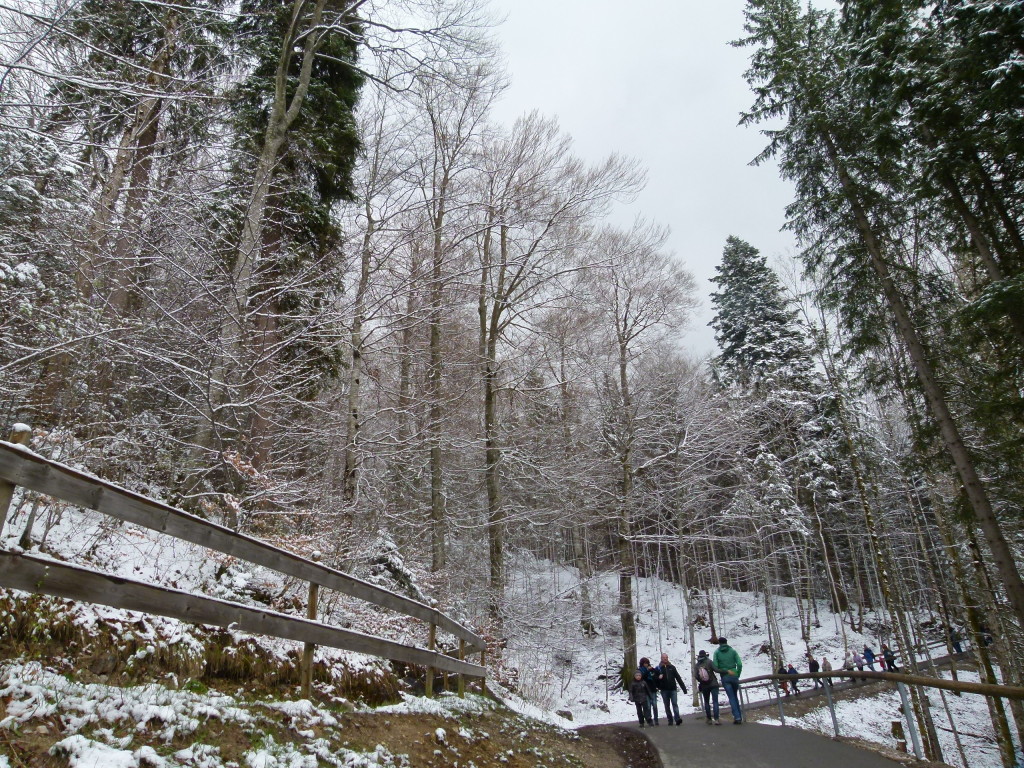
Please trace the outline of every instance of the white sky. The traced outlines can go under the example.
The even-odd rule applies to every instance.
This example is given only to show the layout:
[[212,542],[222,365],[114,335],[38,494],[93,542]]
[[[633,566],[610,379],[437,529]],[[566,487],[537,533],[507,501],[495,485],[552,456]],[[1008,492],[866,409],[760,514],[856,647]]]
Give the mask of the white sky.
[[638,213],[671,227],[670,247],[696,277],[703,305],[683,341],[694,354],[703,355],[716,349],[709,321],[711,282],[727,236],[733,233],[761,250],[769,259],[795,250],[791,234],[779,232],[784,220],[783,207],[792,199],[789,185],[779,180],[775,166],[750,167],[748,163],[766,143],[756,128],[738,128],[739,113],[753,101],[743,77],[750,50],[731,48],[727,42],[742,36],[744,0],[550,0],[490,0],[494,14],[507,19],[495,32],[507,59],[512,85],[495,111],[496,120],[510,125],[516,117],[533,109],[557,118],[574,140],[577,154],[595,162],[613,152],[635,157],[649,170],[649,184],[634,206],[614,217],[628,225]]

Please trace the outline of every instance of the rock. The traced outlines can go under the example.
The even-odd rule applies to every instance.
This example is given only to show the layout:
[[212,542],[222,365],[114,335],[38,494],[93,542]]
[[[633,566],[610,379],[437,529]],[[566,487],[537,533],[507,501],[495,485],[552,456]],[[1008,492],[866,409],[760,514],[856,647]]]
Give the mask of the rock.
[[570,710],[566,709],[556,710],[556,715],[557,715],[569,721],[573,721],[574,719],[573,714]]

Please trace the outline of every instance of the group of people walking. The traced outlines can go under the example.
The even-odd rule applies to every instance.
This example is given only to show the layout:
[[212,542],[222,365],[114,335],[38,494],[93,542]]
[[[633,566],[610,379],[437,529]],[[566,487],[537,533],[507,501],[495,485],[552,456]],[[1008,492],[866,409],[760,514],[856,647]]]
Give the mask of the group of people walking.
[[[688,694],[687,686],[666,653],[662,653],[660,664],[653,667],[647,657],[641,658],[629,687],[629,701],[634,703],[640,727],[660,724],[658,699],[660,699],[667,724],[682,725],[677,699],[678,691]],[[704,650],[699,651],[693,671],[693,678],[701,697],[707,724],[720,725],[719,690],[724,689],[732,712],[734,724],[742,724],[743,716],[739,698],[739,679],[742,672],[742,662],[737,652],[729,646],[725,637],[719,637],[717,648],[711,656]],[[894,651],[883,643],[878,655],[866,644],[862,651],[848,650],[842,668],[848,671],[870,669],[874,671],[876,662],[880,664],[882,671],[900,672]],[[782,662],[776,674],[788,677],[778,681],[785,695],[798,694],[797,677],[800,673],[794,664]],[[828,658],[823,656],[820,662],[811,654],[807,653],[809,673],[832,672],[833,668]],[[833,685],[831,678],[813,678],[813,689]]]
[[[629,687],[629,700],[635,704],[640,727],[647,725],[659,725],[658,700],[660,693],[667,724],[682,725],[677,702],[677,693],[680,688],[685,695],[688,690],[676,667],[670,663],[668,654],[662,653],[660,665],[651,667],[649,658],[642,658]],[[693,672],[693,678],[701,695],[707,723],[719,725],[719,690],[724,687],[731,709],[735,724],[742,724],[742,712],[739,700],[739,680],[742,670],[742,662],[737,652],[728,645],[725,637],[721,637],[717,648],[712,657],[704,650],[700,650]]]
[[[880,653],[876,654],[870,646],[865,645],[862,651],[848,649],[844,660],[843,669],[851,672],[855,669],[862,672],[866,668],[876,672],[875,663],[879,663],[882,671],[900,672],[895,653],[887,644],[882,644]],[[781,679],[778,684],[785,696],[789,696],[791,688],[793,693],[799,695],[797,676],[801,673],[793,665],[782,662],[776,674],[789,676],[790,679]],[[827,657],[823,656],[820,662],[808,652],[808,673],[833,672],[832,665]],[[832,678],[812,678],[813,689],[833,685]]]

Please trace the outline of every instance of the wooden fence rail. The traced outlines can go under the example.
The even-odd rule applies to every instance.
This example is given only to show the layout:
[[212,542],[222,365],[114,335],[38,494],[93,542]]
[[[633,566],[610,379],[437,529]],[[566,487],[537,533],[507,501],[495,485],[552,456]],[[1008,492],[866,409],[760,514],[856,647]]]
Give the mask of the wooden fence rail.
[[[887,672],[841,670],[829,672],[786,674],[773,673],[742,679],[739,684],[766,683],[769,687],[769,700],[771,687],[775,686],[775,695],[781,723],[785,726],[785,716],[783,708],[783,698],[779,690],[780,683],[811,679],[870,679],[894,682],[901,697],[903,714],[913,747],[913,751],[918,760],[924,760],[925,754],[908,694],[908,685],[982,695],[988,697],[1024,700],[1024,687],[950,680],[922,675]],[[841,735],[839,720],[837,716],[831,684],[827,682],[823,687],[836,738]]]
[[[429,605],[399,595],[329,567],[164,504],[43,457],[13,443],[0,441],[0,533],[4,524],[14,486],[19,486],[238,558],[427,622],[430,626],[454,635],[464,647],[483,654],[487,644],[478,634]],[[433,651],[405,645],[314,621],[138,582],[42,558],[12,553],[0,553],[0,586],[107,605],[277,637],[344,649],[483,678],[484,667]]]

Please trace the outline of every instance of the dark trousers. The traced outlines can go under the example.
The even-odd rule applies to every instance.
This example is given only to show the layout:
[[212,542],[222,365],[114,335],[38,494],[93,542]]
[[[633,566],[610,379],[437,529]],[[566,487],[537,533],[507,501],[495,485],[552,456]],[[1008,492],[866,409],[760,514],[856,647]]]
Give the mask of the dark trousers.
[[[678,708],[677,697],[677,690],[674,689],[670,690],[662,690],[661,694],[664,712],[666,719],[669,724],[681,720]],[[673,716],[673,709],[674,711],[674,719]]]
[[709,721],[710,719],[719,720],[719,687],[715,686],[705,690],[700,688],[700,693],[703,701],[703,705],[706,717]]
[[640,702],[634,702],[636,709],[639,725],[652,724],[650,712],[650,707],[647,700]]

